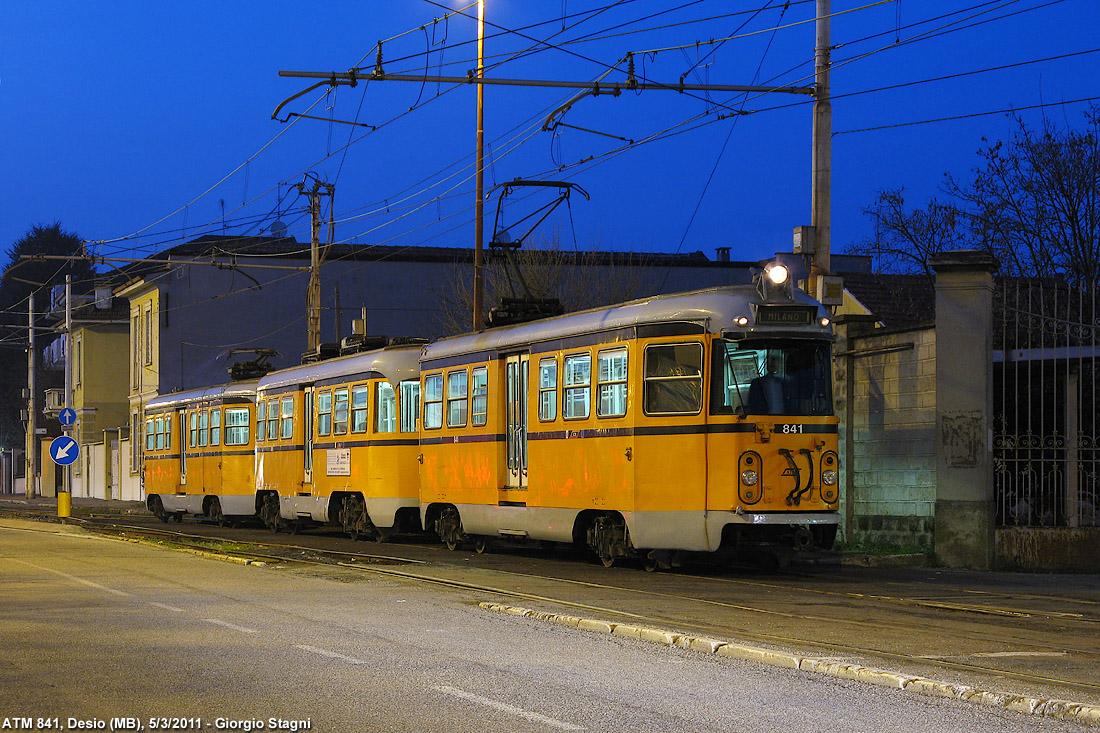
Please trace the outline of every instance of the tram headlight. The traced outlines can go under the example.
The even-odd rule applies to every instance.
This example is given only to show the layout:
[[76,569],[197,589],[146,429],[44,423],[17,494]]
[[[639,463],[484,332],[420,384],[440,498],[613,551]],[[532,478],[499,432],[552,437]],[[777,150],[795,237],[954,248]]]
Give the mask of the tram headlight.
[[838,481],[838,473],[834,470],[826,470],[822,472],[821,477],[822,484],[828,486],[835,486]]
[[748,486],[754,486],[758,481],[758,475],[756,471],[751,469],[741,472],[741,483]]
[[773,262],[765,266],[765,274],[769,281],[775,285],[782,285],[787,282],[790,273],[786,266],[777,262]]
[[831,321],[828,317],[823,317],[819,319],[819,323],[821,327],[828,327]]

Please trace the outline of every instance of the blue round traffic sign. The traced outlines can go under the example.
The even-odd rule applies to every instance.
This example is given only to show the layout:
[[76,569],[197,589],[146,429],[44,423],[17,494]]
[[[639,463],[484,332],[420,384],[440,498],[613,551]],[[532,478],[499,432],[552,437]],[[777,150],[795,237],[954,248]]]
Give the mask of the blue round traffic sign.
[[79,447],[76,441],[72,438],[68,436],[60,436],[51,441],[49,452],[52,459],[57,465],[69,465],[77,460],[79,453]]
[[61,410],[58,417],[60,422],[63,426],[69,426],[74,424],[76,419],[76,412],[71,408],[66,408]]

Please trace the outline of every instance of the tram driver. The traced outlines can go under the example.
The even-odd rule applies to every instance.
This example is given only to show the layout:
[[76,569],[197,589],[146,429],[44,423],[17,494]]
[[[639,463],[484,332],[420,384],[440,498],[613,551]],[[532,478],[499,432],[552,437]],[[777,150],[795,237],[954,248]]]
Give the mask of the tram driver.
[[787,414],[788,380],[780,374],[782,364],[780,355],[777,351],[767,354],[766,365],[766,373],[752,380],[749,389],[747,410],[749,414]]

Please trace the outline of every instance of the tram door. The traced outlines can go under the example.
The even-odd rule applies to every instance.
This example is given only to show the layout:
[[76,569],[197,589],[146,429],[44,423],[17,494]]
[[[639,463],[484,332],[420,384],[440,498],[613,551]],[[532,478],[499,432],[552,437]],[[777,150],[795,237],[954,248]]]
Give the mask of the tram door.
[[313,406],[314,402],[314,389],[310,387],[305,389],[303,393],[302,420],[304,452],[304,484],[310,486],[313,482],[313,472],[314,422]]
[[[186,417],[187,413],[181,409],[177,415],[177,422],[179,426],[179,478],[181,486],[186,485],[187,481],[187,463],[186,454],[188,433],[187,428]],[[172,432],[170,428],[167,434],[171,435]]]
[[529,355],[523,354],[506,357],[506,397],[508,480],[508,488],[526,488],[528,484],[527,447],[528,388],[529,380]]

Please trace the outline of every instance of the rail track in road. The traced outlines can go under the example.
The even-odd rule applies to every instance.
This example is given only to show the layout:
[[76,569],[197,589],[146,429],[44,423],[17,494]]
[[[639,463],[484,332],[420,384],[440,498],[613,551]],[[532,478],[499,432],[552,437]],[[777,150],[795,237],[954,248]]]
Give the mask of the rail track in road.
[[[548,604],[602,617],[787,648],[810,648],[831,654],[951,671],[959,675],[978,674],[1061,691],[1086,691],[1100,702],[1100,675],[1076,672],[1100,666],[1100,640],[1095,632],[1100,601],[1093,598],[969,588],[933,580],[919,584],[874,579],[874,585],[895,587],[903,592],[887,594],[833,587],[849,581],[826,570],[771,572],[766,578],[732,577],[703,569],[698,572],[643,573],[640,569],[610,570],[587,563],[563,561],[560,555],[533,556],[529,553],[466,554],[449,552],[441,546],[391,544],[389,553],[350,551],[317,546],[351,541],[313,532],[301,536],[271,535],[271,541],[261,541],[206,524],[172,527],[121,521],[115,516],[72,519],[89,530],[277,563],[331,566],[495,596]],[[939,648],[959,653],[928,653],[927,636],[933,635]],[[1044,662],[1036,669],[1021,668],[1020,660]],[[959,601],[970,596],[982,596],[981,603]]]

